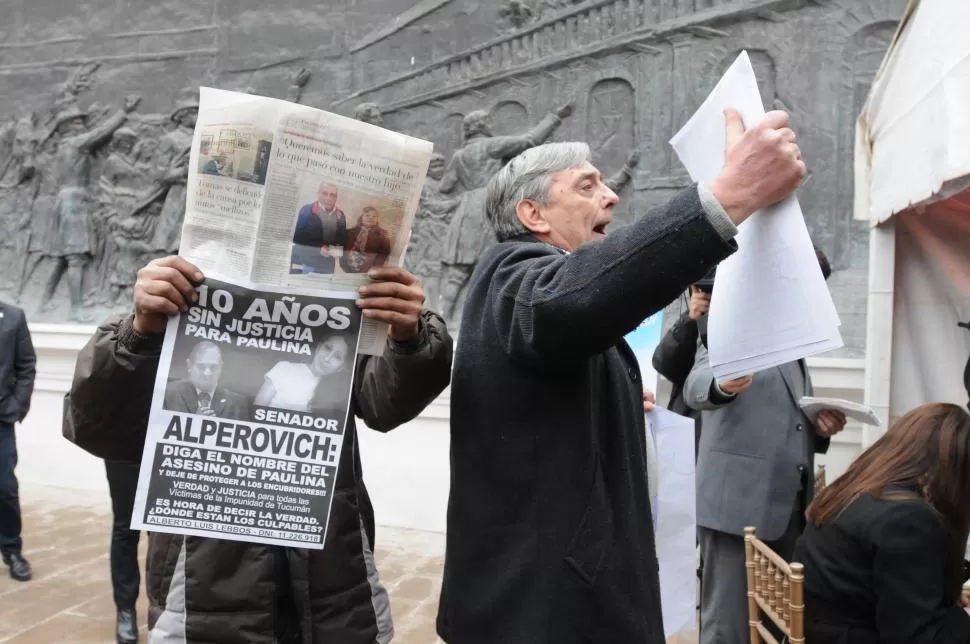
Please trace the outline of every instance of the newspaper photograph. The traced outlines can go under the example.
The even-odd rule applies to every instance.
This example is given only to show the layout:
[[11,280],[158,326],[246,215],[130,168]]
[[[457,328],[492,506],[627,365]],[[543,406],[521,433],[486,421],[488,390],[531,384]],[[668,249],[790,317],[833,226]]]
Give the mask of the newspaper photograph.
[[[401,267],[432,152],[432,143],[289,101],[202,87],[200,93],[200,108],[191,151],[180,253],[207,273],[220,274],[236,284],[263,284],[277,287],[353,291],[370,280],[368,271],[381,266]],[[383,323],[364,320],[359,352],[378,355],[383,349],[387,328]]]
[[131,528],[305,548],[323,549],[346,425],[351,411],[352,389],[362,318],[353,294],[266,286],[248,287],[209,277],[196,289],[198,302],[184,313],[169,320],[160,357]]

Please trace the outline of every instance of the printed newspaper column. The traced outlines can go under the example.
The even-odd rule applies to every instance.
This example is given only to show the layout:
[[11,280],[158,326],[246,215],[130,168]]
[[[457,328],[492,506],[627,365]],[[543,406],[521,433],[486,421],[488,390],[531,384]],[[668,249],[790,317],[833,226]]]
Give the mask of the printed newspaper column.
[[[369,281],[368,272],[375,267],[403,267],[403,259],[430,159],[432,144],[361,122],[309,108],[295,108],[280,119],[270,156],[262,214],[256,241],[251,279],[256,282],[308,288],[354,289]],[[382,353],[388,331],[386,324],[364,320],[360,352],[376,355]]]
[[352,294],[266,287],[247,288],[209,277],[197,288],[198,302],[185,313],[169,319],[156,380],[132,523],[135,529],[317,549],[323,549],[350,405],[361,319]]

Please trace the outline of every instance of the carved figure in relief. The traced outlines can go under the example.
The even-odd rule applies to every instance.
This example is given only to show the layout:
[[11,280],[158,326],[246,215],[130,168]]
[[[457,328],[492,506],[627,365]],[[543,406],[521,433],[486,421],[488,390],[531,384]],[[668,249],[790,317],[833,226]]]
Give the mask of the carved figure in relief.
[[537,14],[530,5],[522,0],[506,0],[505,4],[499,9],[498,14],[499,18],[507,22],[511,29],[518,29],[529,23]]
[[300,103],[302,96],[303,89],[308,83],[311,77],[311,72],[306,68],[301,68],[292,75],[291,79],[291,83],[286,93],[285,100],[296,103]]
[[99,239],[99,247],[95,257],[95,270],[88,295],[89,301],[112,305],[118,299],[119,293],[112,278],[119,270],[118,246],[113,232],[117,221],[128,217],[133,211],[144,188],[143,169],[139,167],[133,154],[139,137],[135,131],[127,127],[121,127],[113,136],[110,154],[104,162],[98,184],[99,206],[95,220]]
[[36,161],[35,157],[36,139],[35,134],[36,118],[33,113],[29,113],[15,122],[10,122],[0,133],[0,233],[2,237],[0,241],[0,286],[7,287],[14,286],[18,259],[27,251],[22,233],[29,225],[29,219],[25,219],[24,214],[29,213],[36,190]]
[[[303,90],[308,83],[311,77],[311,73],[308,69],[304,67],[293,73],[290,77],[290,84],[283,99],[295,103],[300,103]],[[256,95],[260,93],[252,86],[247,86],[241,90],[244,93]]]
[[53,296],[62,278],[67,276],[71,306],[68,320],[80,322],[90,321],[90,316],[83,309],[82,293],[84,269],[95,247],[92,225],[92,206],[88,190],[91,163],[95,151],[108,140],[115,131],[123,125],[128,115],[139,103],[140,97],[130,96],[125,101],[124,108],[117,111],[94,129],[88,131],[85,121],[85,114],[76,108],[70,107],[58,117],[55,128],[63,137],[59,143],[56,164],[60,185],[55,208],[56,219],[50,251],[55,264],[41,302],[41,309],[50,307]]
[[111,218],[110,223],[110,231],[112,243],[116,250],[116,255],[108,278],[112,299],[107,303],[112,305],[127,301],[131,297],[137,271],[145,264],[145,256],[156,250],[148,242],[152,236],[154,222],[161,207],[156,201],[143,214],[121,218]]
[[633,178],[633,172],[639,163],[640,157],[639,151],[635,149],[629,153],[629,154],[623,167],[604,181],[609,188],[618,195]]
[[578,4],[582,3],[585,0],[538,0],[537,5],[536,4],[538,17],[543,18],[551,14],[554,14]]
[[174,128],[163,136],[159,142],[158,151],[159,159],[165,169],[154,190],[136,206],[134,214],[138,214],[143,208],[148,208],[152,203],[163,199],[163,204],[156,223],[152,245],[157,251],[165,253],[174,253],[178,250],[181,228],[185,212],[189,157],[194,129],[198,113],[199,104],[194,92],[179,100],[170,116],[170,121],[175,124]]
[[359,104],[355,109],[354,114],[354,119],[377,126],[383,127],[384,122],[382,113],[380,108],[376,103],[368,102]]
[[57,194],[59,190],[59,177],[55,170],[58,147],[60,136],[56,133],[50,133],[45,136],[41,136],[36,150],[36,175],[37,189],[30,208],[25,212],[20,234],[24,244],[25,254],[20,260],[16,271],[17,279],[15,300],[19,303],[26,285],[48,253],[49,244],[53,235],[53,227],[56,221]]
[[445,246],[444,272],[441,299],[442,315],[454,326],[460,313],[459,303],[463,289],[480,255],[495,238],[485,218],[485,187],[488,181],[508,160],[529,148],[543,143],[572,112],[573,107],[570,102],[547,115],[541,122],[523,135],[492,136],[490,116],[487,111],[474,111],[465,116],[463,123],[464,144],[452,157],[438,188],[442,194],[460,194],[460,202],[450,223]]
[[427,293],[427,301],[430,308],[437,309],[444,248],[450,219],[460,200],[456,197],[442,194],[439,189],[439,184],[446,170],[446,159],[443,154],[433,153],[429,165],[426,179],[422,191],[412,230],[406,255],[406,263],[409,271],[422,277]]

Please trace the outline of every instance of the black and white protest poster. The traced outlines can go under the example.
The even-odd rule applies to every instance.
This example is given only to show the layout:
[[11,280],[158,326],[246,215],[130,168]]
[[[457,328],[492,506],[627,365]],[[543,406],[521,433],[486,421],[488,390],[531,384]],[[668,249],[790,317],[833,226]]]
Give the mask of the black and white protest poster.
[[131,527],[135,529],[307,548],[323,549],[346,425],[348,420],[362,315],[354,302],[355,294],[244,286],[208,277],[197,289],[197,302],[186,312],[169,319],[159,363]]

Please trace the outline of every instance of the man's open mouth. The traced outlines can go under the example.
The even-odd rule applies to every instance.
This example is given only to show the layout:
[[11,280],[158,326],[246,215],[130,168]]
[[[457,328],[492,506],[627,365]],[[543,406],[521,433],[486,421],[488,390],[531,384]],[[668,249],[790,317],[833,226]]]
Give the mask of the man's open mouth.
[[608,225],[607,223],[603,223],[598,225],[593,228],[593,232],[600,235],[606,235],[606,229]]

